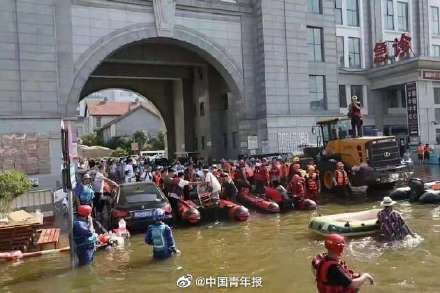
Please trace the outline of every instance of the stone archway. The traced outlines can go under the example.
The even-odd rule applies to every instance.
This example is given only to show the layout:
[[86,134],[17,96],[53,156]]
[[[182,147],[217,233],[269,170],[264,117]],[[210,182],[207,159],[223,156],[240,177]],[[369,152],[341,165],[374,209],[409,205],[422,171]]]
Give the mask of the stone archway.
[[[69,95],[66,107],[66,115],[73,115],[82,90],[90,75],[94,70],[104,59],[117,50],[123,47],[142,40],[160,38],[153,24],[149,25],[141,24],[136,24],[113,32],[98,41],[81,55],[75,65],[75,71],[73,85]],[[219,72],[236,96],[241,97],[243,92],[243,76],[240,67],[228,53],[219,45],[206,36],[186,27],[177,25],[174,30],[173,37],[166,38],[175,41],[177,45],[188,49],[196,53],[208,61]]]

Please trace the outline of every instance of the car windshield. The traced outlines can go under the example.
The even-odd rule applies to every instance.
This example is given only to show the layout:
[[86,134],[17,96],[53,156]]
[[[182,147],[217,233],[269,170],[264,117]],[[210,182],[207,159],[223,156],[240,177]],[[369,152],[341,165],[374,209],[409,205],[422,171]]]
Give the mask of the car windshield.
[[158,194],[152,194],[146,193],[148,194],[132,194],[125,197],[126,202],[130,204],[134,203],[145,202],[151,202],[155,201],[159,202],[163,200],[162,199]]
[[163,197],[155,186],[151,184],[135,184],[131,185],[121,185],[120,202],[122,203],[126,203],[130,204],[142,202],[160,202],[164,200]]

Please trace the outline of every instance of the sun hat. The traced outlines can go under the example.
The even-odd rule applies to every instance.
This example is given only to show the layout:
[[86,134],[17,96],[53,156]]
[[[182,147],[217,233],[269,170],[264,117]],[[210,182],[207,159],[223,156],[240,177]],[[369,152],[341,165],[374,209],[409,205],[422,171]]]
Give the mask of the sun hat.
[[382,203],[381,201],[381,206],[386,207],[392,206],[397,203],[395,202],[397,201],[394,201],[390,198],[392,197],[385,196],[387,197],[384,197]]

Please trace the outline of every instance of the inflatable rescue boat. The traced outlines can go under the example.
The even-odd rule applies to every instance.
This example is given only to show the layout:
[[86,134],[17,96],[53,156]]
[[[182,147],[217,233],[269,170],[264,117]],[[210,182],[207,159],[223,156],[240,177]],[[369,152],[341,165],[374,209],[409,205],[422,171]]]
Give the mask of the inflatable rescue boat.
[[238,196],[239,201],[246,205],[250,206],[260,211],[262,211],[268,213],[278,213],[280,212],[280,208],[278,204],[276,202],[269,200],[264,199],[254,195],[250,192],[249,188],[242,188]]
[[377,221],[377,215],[380,210],[378,209],[374,209],[370,210],[357,212],[347,213],[316,217],[312,218],[308,228],[316,233],[325,236],[329,234],[336,233],[345,236],[350,237],[363,236],[373,234],[377,232],[379,228]]
[[241,205],[235,203],[231,201],[220,199],[219,204],[219,208],[224,210],[227,211],[230,220],[239,221],[246,221],[249,217],[249,212],[247,208]]

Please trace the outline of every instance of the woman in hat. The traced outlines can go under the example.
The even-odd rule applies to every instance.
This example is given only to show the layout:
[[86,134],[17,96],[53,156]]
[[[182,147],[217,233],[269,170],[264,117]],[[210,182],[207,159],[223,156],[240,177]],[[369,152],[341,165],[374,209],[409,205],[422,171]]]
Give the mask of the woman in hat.
[[349,106],[349,110],[348,115],[351,119],[352,131],[352,136],[354,137],[358,137],[362,136],[362,123],[363,125],[361,110],[361,105],[359,100],[357,96],[352,96],[352,101]]
[[383,198],[381,205],[383,208],[378,214],[378,222],[380,229],[380,236],[386,241],[395,241],[402,240],[408,235],[414,236],[414,235],[404,221],[399,212],[393,210],[393,205],[397,203],[387,196]]

